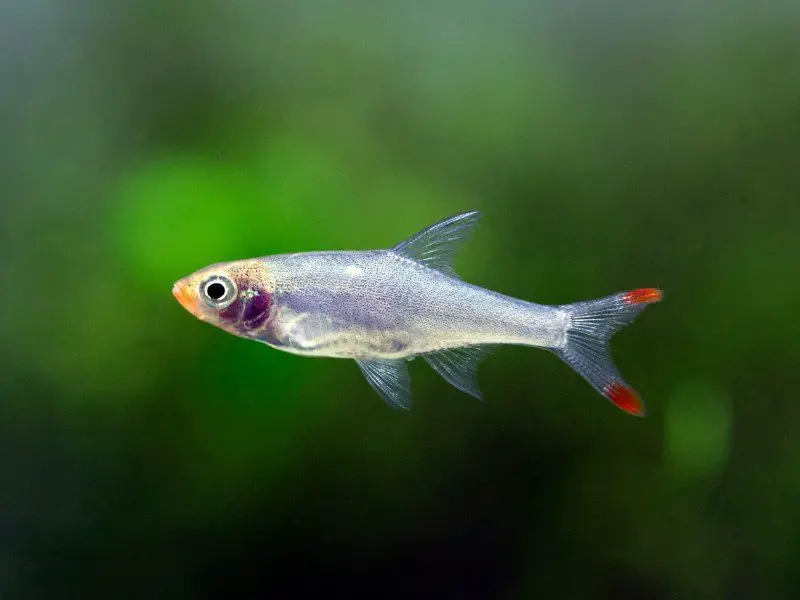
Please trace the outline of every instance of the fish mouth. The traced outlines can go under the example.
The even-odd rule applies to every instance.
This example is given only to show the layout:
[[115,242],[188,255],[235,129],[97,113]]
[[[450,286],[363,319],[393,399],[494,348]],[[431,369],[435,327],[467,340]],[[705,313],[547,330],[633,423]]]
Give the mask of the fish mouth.
[[200,308],[196,298],[187,288],[184,284],[178,282],[174,284],[172,291],[173,295],[182,307],[197,318],[201,320],[205,318]]

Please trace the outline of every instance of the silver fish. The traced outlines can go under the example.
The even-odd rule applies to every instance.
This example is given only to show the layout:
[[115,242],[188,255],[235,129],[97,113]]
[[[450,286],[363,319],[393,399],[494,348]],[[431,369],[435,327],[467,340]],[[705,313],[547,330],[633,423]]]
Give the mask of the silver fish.
[[411,394],[407,362],[420,356],[455,388],[480,399],[476,373],[479,361],[498,345],[510,344],[546,348],[568,364],[617,407],[633,415],[644,416],[644,405],[637,393],[621,378],[608,348],[612,336],[648,305],[660,301],[663,293],[655,288],[641,288],[587,301],[561,305],[542,305],[517,299],[464,282],[453,270],[452,263],[457,246],[475,227],[480,213],[473,211],[447,218],[385,250],[316,252],[277,255],[212,265],[174,283],[173,294],[183,307],[198,318],[235,335],[256,340],[280,350],[300,355],[354,359],[370,384],[391,407],[410,408]]

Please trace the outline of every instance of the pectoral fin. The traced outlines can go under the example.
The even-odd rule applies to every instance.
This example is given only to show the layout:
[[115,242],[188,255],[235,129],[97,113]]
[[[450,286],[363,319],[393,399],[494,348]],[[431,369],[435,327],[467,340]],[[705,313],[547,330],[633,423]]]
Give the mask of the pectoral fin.
[[356,359],[357,363],[368,382],[389,405],[395,408],[410,409],[410,379],[406,362],[402,360],[384,359],[362,360]]
[[459,243],[465,239],[477,224],[480,213],[476,211],[472,211],[453,216],[438,222],[424,229],[407,239],[395,245],[392,251],[405,257],[421,263],[428,267],[442,272],[451,276],[456,276],[452,264]]
[[482,395],[479,389],[477,379],[477,369],[479,362],[493,350],[494,346],[484,345],[447,349],[422,355],[433,369],[437,371],[445,380],[458,389],[481,400]]

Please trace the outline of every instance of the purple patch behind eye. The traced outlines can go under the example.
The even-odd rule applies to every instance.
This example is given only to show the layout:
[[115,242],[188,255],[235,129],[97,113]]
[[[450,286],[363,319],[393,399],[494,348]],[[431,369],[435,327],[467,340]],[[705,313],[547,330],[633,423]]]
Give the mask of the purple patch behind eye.
[[260,291],[257,295],[251,298],[248,302],[243,315],[243,326],[247,329],[257,329],[268,319],[271,302],[270,296],[266,292]]
[[237,299],[229,306],[225,309],[219,312],[219,318],[225,321],[232,322],[236,322],[240,317],[242,313],[244,306],[241,300]]

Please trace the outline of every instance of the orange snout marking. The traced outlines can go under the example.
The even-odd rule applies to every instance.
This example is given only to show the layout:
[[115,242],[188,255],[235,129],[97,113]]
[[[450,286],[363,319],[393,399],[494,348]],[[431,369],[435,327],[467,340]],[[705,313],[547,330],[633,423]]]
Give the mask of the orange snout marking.
[[173,287],[172,291],[173,295],[183,308],[202,321],[204,317],[198,305],[197,299],[189,292],[185,286],[177,282]]

